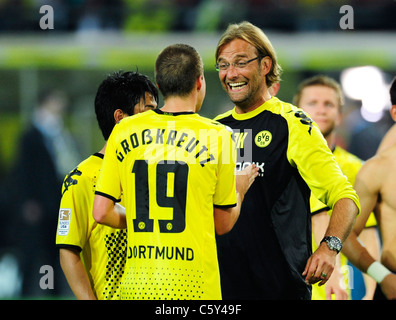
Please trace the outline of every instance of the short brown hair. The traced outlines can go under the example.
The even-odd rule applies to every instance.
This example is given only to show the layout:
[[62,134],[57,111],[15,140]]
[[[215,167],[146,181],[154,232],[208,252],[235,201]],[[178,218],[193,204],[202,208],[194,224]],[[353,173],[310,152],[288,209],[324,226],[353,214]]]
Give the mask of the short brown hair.
[[192,91],[197,79],[203,74],[203,62],[198,52],[191,46],[184,44],[175,44],[167,47],[161,52],[157,58],[155,65],[155,80],[158,86],[158,87],[165,99],[169,96],[186,96]]
[[230,24],[219,40],[216,50],[215,56],[216,62],[218,58],[221,48],[235,39],[241,39],[249,43],[255,47],[259,56],[261,57],[267,56],[271,58],[272,62],[271,68],[269,72],[266,76],[266,82],[268,89],[273,84],[280,81],[280,76],[282,72],[282,68],[278,63],[276,53],[271,43],[268,38],[263,31],[259,28],[248,22],[245,21],[238,24]]
[[307,87],[314,86],[323,86],[328,87],[332,89],[336,92],[337,100],[340,113],[342,111],[342,107],[344,103],[344,98],[342,90],[338,82],[335,80],[327,76],[323,75],[316,75],[301,82],[298,88],[298,90],[296,94],[293,99],[293,104],[297,106],[299,106],[299,105],[301,98],[303,89]]

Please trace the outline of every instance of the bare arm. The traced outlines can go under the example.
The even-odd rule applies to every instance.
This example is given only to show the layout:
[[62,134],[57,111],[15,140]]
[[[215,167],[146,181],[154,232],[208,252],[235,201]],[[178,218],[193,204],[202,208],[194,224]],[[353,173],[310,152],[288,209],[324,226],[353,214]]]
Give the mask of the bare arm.
[[358,173],[356,178],[354,187],[359,197],[361,205],[361,212],[357,219],[352,231],[344,245],[343,252],[351,263],[363,272],[367,272],[367,269],[375,260],[361,244],[357,238],[363,229],[371,212],[374,211],[378,198],[378,192],[379,190],[376,182],[377,178],[375,175],[375,160],[368,160],[362,167]]
[[[377,229],[373,227],[365,228],[361,233],[359,237],[363,244],[374,259],[378,261],[380,258],[380,242],[378,234]],[[366,293],[363,300],[372,300],[374,296],[375,291],[377,284],[375,280],[366,274],[364,273],[362,274],[364,282],[366,291]]]
[[[358,240],[358,236],[363,229],[366,222],[371,212],[374,211],[378,200],[379,188],[382,178],[377,169],[382,167],[382,165],[377,163],[378,159],[373,158],[366,162],[358,173],[355,183],[355,189],[359,196],[362,210],[353,229],[344,245],[343,252],[352,264],[356,266],[362,272],[367,273],[370,266],[374,265],[374,261],[378,266],[379,264],[367,250]],[[382,290],[388,299],[396,299],[396,275],[389,273],[382,281],[378,280]],[[375,278],[374,274],[370,275]]]
[[224,208],[214,207],[214,217],[216,233],[219,235],[225,234],[231,230],[238,218],[243,200],[246,193],[254,181],[258,174],[258,168],[253,164],[236,174],[237,205],[231,208]]
[[354,223],[356,219],[358,212],[358,208],[354,202],[349,199],[345,198],[339,200],[335,205],[329,222],[329,226],[326,232],[325,236],[336,236],[341,239],[343,243],[347,238],[352,229]]
[[[351,262],[353,264],[362,272],[367,273],[370,266],[374,264],[375,261],[377,265],[380,265],[369,253],[365,247],[360,244],[356,235],[353,231],[351,233],[344,245],[343,252]],[[377,280],[380,285],[383,292],[388,299],[396,299],[396,275],[388,271],[387,275],[382,280]],[[382,266],[385,270],[387,269]],[[374,277],[374,275],[371,276]]]
[[70,249],[60,248],[60,263],[69,285],[77,299],[82,300],[97,300],[94,294],[87,274],[82,261],[81,262],[80,254],[76,250]]
[[95,195],[94,203],[93,208],[93,216],[96,222],[110,227],[119,229],[123,229],[127,227],[126,223],[126,219],[125,208],[106,197],[99,195]]
[[236,222],[239,216],[241,205],[243,200],[243,196],[239,193],[237,193],[237,206],[230,208],[226,208],[214,207],[214,214],[215,228],[217,235],[221,235],[225,234],[231,230]]
[[396,144],[396,124],[394,124],[388,131],[383,138],[377,150],[376,154],[378,154],[393,145]]
[[355,182],[354,187],[358,195],[361,206],[361,213],[357,218],[353,230],[356,234],[358,236],[364,228],[369,217],[371,212],[375,212],[375,208],[378,201],[378,196],[380,191],[379,186],[378,180],[381,181],[381,178],[376,171],[376,159],[371,159],[366,162],[358,173]]
[[369,253],[366,248],[363,247],[358,238],[355,232],[351,232],[347,240],[343,245],[343,252],[351,263],[361,271],[366,273],[368,268],[375,260]]

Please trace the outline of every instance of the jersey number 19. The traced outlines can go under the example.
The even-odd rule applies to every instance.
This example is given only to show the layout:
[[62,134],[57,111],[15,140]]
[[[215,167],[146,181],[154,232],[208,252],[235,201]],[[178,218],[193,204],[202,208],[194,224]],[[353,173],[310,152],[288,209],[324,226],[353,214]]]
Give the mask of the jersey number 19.
[[[187,184],[189,168],[186,163],[178,161],[168,161],[164,160],[156,164],[156,178],[155,182],[156,188],[156,199],[158,206],[163,207],[173,208],[173,220],[158,220],[160,233],[179,233],[184,231],[185,227],[185,215],[187,191]],[[135,176],[136,219],[133,218],[134,232],[153,232],[154,228],[154,219],[150,219],[149,208],[149,192],[148,169],[148,163],[144,160],[136,160],[133,167],[132,172]],[[173,192],[169,192],[168,184],[172,181],[169,177],[173,177]]]

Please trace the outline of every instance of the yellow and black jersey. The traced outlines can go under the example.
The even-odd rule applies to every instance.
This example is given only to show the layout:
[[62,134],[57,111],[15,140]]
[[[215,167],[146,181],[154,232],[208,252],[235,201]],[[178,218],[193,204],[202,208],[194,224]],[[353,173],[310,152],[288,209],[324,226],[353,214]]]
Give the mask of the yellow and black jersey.
[[56,239],[56,244],[58,248],[67,248],[79,251],[91,283],[93,291],[97,298],[101,300],[120,299],[120,285],[126,261],[127,235],[126,230],[113,229],[96,223],[93,218],[92,211],[96,183],[103,160],[103,154],[96,153],[82,162],[72,171],[65,177],[62,189],[62,197],[60,206]]
[[237,149],[237,169],[242,169],[251,163],[255,163],[260,168],[259,175],[245,196],[240,215],[234,227],[228,234],[217,237],[220,270],[222,282],[223,297],[227,299],[309,299],[311,295],[310,287],[306,285],[301,274],[312,251],[311,237],[310,190],[323,202],[332,208],[339,199],[346,197],[350,198],[360,207],[357,196],[351,185],[342,173],[316,124],[299,108],[273,97],[255,110],[242,114],[236,113],[235,108],[217,117],[216,120],[232,128]]
[[191,112],[165,113],[159,110],[152,110],[123,120],[116,125],[109,139],[96,193],[116,201],[123,191],[127,216],[128,242],[126,276],[122,285],[122,299],[221,299],[221,291],[216,248],[213,206],[236,206],[235,168],[235,149],[231,135],[231,130],[219,123]]

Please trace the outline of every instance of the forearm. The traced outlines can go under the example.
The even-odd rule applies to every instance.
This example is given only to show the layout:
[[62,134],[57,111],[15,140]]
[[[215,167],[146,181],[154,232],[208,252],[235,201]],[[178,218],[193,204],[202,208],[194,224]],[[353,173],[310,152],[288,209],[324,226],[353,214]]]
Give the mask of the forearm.
[[[378,234],[377,229],[373,227],[368,227],[363,230],[359,236],[359,238],[363,245],[375,260],[379,261],[380,257],[380,242]],[[377,286],[377,284],[375,280],[366,274],[363,274],[363,278],[365,286],[366,292],[364,299],[372,300]]]
[[60,263],[63,271],[70,287],[77,299],[82,300],[97,300],[94,294],[87,274],[78,252],[72,250],[66,249],[60,249]]
[[367,250],[359,242],[356,236],[356,232],[351,232],[351,233],[344,245],[344,253],[352,264],[356,266],[362,272],[366,273],[378,283],[381,287],[388,299],[396,299],[396,275],[392,274],[390,270],[374,259]]
[[342,251],[351,263],[362,272],[366,273],[368,268],[375,260],[369,253],[366,248],[362,246],[357,237],[355,232],[353,230],[345,242],[344,242]]
[[215,207],[214,212],[215,230],[218,235],[222,235],[228,232],[232,229],[236,222],[239,216],[242,203],[244,197],[241,193],[237,193],[237,206],[230,208],[221,208]]
[[229,208],[222,208],[214,207],[214,213],[215,229],[217,234],[220,235],[224,234],[230,231],[233,227],[237,220],[239,216],[243,200],[246,193],[251,186],[258,174],[258,168],[253,163],[241,171],[237,172],[236,177],[236,187],[237,203],[235,207]]
[[355,203],[350,199],[344,198],[339,200],[338,200],[333,209],[332,214],[330,218],[329,225],[326,231],[325,236],[335,236],[339,238],[343,242],[346,240],[351,231],[357,215],[359,210]]

